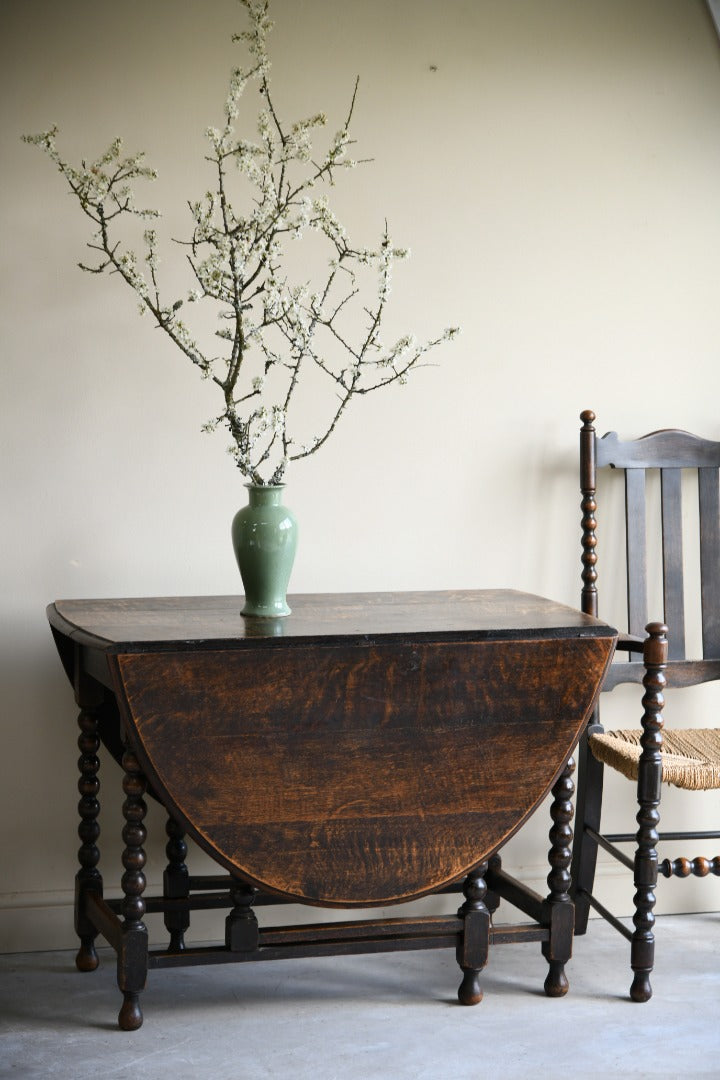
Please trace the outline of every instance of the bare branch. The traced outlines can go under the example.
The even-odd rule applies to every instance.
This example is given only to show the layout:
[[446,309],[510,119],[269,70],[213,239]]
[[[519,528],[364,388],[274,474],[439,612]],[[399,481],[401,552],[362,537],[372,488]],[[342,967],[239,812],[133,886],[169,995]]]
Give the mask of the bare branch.
[[[334,185],[337,171],[372,159],[350,160],[347,151],[355,145],[349,133],[358,101],[359,77],[355,81],[344,122],[323,151],[313,156],[311,135],[327,121],[323,112],[288,125],[279,115],[271,95],[265,39],[269,30],[268,3],[245,3],[250,28],[234,38],[246,42],[252,59],[248,67],[232,70],[222,129],[207,129],[213,152],[205,157],[213,169],[212,189],[188,206],[191,217],[190,237],[173,241],[184,248],[191,288],[184,297],[167,299],[162,290],[159,250],[154,227],[145,229],[143,257],[118,238],[118,225],[158,216],[156,211],[136,207],[135,183],[155,178],[141,153],[124,157],[121,139],[114,139],[100,157],[74,167],[63,159],[56,147],[57,128],[24,139],[46,151],[94,228],[87,246],[97,256],[95,265],[78,264],[85,272],[118,274],[133,291],[156,325],[222,394],[223,409],[205,428],[226,427],[232,440],[231,452],[240,471],[254,484],[280,483],[289,461],[307,457],[326,443],[352,399],[404,380],[427,352],[452,335],[452,331],[417,347],[404,337],[388,351],[379,343],[393,262],[404,253],[392,246],[386,222],[377,251],[351,243],[324,196],[313,192]],[[293,435],[301,379],[316,370],[328,395],[329,415],[319,435],[300,447]],[[306,228],[324,240],[333,258],[316,276],[293,283],[281,269],[287,245],[299,239]],[[232,123],[238,112],[237,101],[249,79],[258,79],[264,104],[258,119],[259,143],[235,138]],[[209,351],[197,344],[184,320],[185,311],[195,311],[195,301],[203,301],[219,320]],[[252,188],[243,214],[233,207],[236,174]],[[379,278],[368,300],[359,303],[366,274]],[[226,343],[224,356],[217,356],[217,338]]]

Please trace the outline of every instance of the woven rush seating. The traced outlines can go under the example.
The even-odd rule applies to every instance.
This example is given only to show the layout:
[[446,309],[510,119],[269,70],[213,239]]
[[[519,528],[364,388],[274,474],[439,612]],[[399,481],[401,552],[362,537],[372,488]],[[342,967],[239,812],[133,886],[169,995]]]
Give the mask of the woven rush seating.
[[[663,734],[663,743],[661,753],[662,781],[686,790],[707,790],[720,788],[720,729],[688,729],[684,730],[666,730]],[[616,770],[629,779],[634,780],[638,778],[642,731],[638,729],[590,734],[589,741],[591,750],[595,758]]]

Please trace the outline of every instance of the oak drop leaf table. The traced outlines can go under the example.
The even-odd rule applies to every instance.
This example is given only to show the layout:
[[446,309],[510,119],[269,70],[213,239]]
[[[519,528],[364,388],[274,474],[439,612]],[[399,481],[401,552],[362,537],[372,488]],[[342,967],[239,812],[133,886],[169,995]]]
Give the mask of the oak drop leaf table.
[[[574,765],[570,757],[614,651],[616,632],[601,621],[549,600],[511,590],[294,596],[290,618],[242,618],[240,597],[57,601],[48,608],[48,618],[79,708],[80,868],[76,878],[77,967],[84,972],[98,967],[94,939],[100,933],[117,952],[121,1029],[136,1030],[143,1021],[139,1000],[149,968],[335,954],[454,947],[463,976],[458,995],[464,1005],[482,999],[479,977],[491,944],[538,940],[549,966],[544,990],[555,997],[568,990],[564,967],[571,954],[574,909],[568,894]],[[285,902],[344,908],[382,907],[454,889],[465,895],[457,915],[366,919],[296,926],[259,926],[254,907]],[[99,749],[101,741],[123,767],[123,899],[105,899],[99,869]],[[548,895],[540,896],[503,870],[498,852],[552,789]],[[146,793],[168,811],[163,896],[145,898]],[[186,947],[190,910],[225,908],[225,945]],[[214,859],[223,873],[194,877],[185,865],[187,835]],[[169,938],[167,947],[149,949],[144,916],[162,911]],[[523,913],[526,922],[494,927],[491,918],[502,897]]]

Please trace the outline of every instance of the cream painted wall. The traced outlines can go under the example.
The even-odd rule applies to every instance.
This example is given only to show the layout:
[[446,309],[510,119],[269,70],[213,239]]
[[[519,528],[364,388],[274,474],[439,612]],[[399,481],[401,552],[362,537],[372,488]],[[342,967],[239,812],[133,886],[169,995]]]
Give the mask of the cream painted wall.
[[[376,159],[364,172],[347,175],[337,190],[339,210],[349,230],[370,244],[388,219],[397,242],[413,247],[413,258],[395,277],[393,326],[422,336],[458,321],[464,333],[405,387],[357,404],[322,453],[290,471],[287,497],[302,523],[301,545],[292,584],[295,591],[514,586],[576,604],[579,594],[579,504],[576,475],[578,412],[586,407],[627,435],[670,424],[718,437],[720,45],[702,0],[363,0],[274,0],[271,45],[277,101],[293,117],[325,108],[336,122],[344,113],[356,73],[361,79],[355,126],[359,155]],[[228,593],[239,589],[228,539],[229,520],[245,494],[219,436],[199,434],[214,400],[182,357],[137,317],[135,300],[116,280],[81,275],[85,226],[50,164],[18,137],[58,122],[69,154],[94,156],[119,132],[130,149],[146,148],[161,177],[150,194],[165,211],[168,235],[183,233],[186,200],[204,191],[203,130],[219,120],[242,13],[234,0],[4,1],[0,67],[2,167],[2,451],[4,522],[1,604],[3,873],[0,879],[0,950],[72,946],[71,892],[75,863],[75,708],[45,623],[44,606],[56,597]],[[548,820],[540,813],[511,844],[505,862],[542,889]],[[120,852],[118,775],[108,762],[103,793],[103,871],[112,882]],[[720,907],[720,881],[665,884],[658,910]],[[605,708],[613,723],[637,721],[638,698],[618,690]],[[159,881],[163,860],[162,821],[151,815],[149,882]],[[605,867],[603,888],[628,912],[632,893]],[[618,783],[611,800],[618,819],[633,815],[632,793]],[[690,702],[718,706],[717,687],[705,687]],[[197,922],[197,936],[220,936],[219,922]]]

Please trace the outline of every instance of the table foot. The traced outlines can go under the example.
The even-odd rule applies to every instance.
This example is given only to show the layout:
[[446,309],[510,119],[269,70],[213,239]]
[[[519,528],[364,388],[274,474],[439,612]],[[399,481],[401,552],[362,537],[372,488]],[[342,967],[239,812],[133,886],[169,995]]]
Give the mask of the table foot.
[[463,968],[463,980],[458,990],[458,999],[461,1005],[470,1006],[479,1004],[483,997],[483,991],[479,980],[480,970],[472,968]]
[[96,970],[99,965],[99,959],[95,948],[94,936],[82,941],[80,948],[75,959],[76,969],[81,972],[90,972]]
[[550,961],[549,966],[549,971],[544,984],[545,995],[554,998],[566,996],[569,988],[569,983],[565,973],[565,968],[564,963],[554,961]]
[[125,992],[123,1004],[118,1015],[118,1022],[121,1030],[130,1031],[138,1030],[142,1026],[143,1020],[143,1016],[139,1001],[139,993]]
[[184,933],[181,931],[171,931],[170,934],[168,946],[168,951],[173,952],[184,952],[186,948],[184,937]]
[[652,996],[652,988],[650,982],[649,973],[636,973],[633,980],[630,991],[631,1000],[639,1003],[643,1003],[649,1000]]

